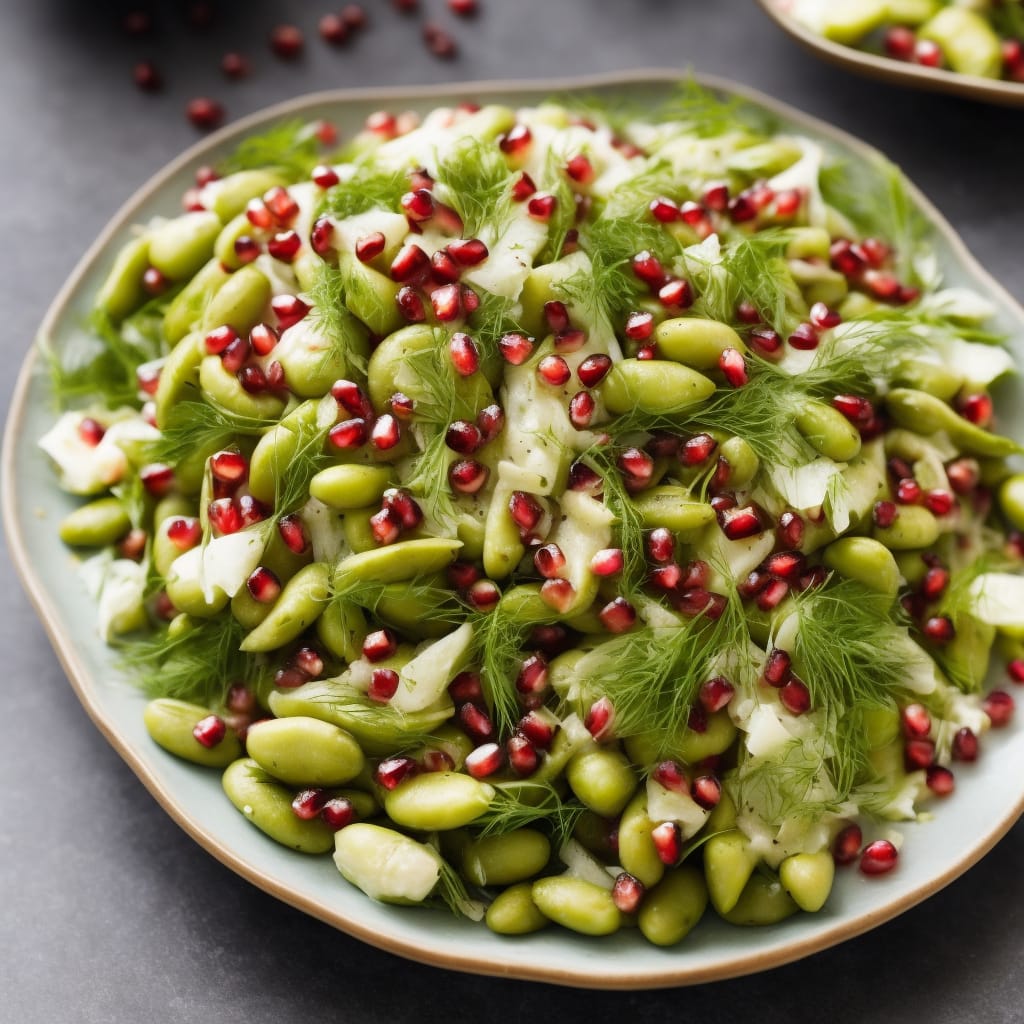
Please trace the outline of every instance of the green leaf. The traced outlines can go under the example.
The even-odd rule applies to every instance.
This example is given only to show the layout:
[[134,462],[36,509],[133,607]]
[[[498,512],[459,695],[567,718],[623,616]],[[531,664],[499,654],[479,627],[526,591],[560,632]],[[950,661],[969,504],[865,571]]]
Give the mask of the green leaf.
[[460,140],[442,156],[437,168],[437,182],[449,190],[446,198],[463,219],[465,238],[478,237],[485,229],[494,237],[499,237],[513,216],[512,182],[518,175],[510,170],[499,148],[494,143],[466,137]]
[[232,412],[204,395],[198,399],[181,401],[171,408],[160,439],[148,446],[147,454],[150,460],[174,465],[196,450],[206,450],[231,444],[239,437],[259,437],[277,421],[248,417]]
[[[548,783],[534,783],[526,780],[506,789],[499,786],[487,811],[472,823],[471,828],[479,831],[479,836],[505,835],[518,829],[539,824],[544,825],[553,837],[556,848],[562,845],[570,838],[579,819],[586,810],[582,804],[575,800],[563,800],[555,789]],[[529,793],[531,800],[521,800],[519,793]]]
[[292,120],[275,125],[261,134],[248,136],[239,143],[233,152],[218,163],[217,170],[222,177],[242,170],[259,169],[274,169],[293,182],[308,177],[312,170],[321,160],[320,147],[315,125],[301,120]]
[[368,164],[357,169],[351,177],[326,190],[319,203],[316,215],[329,215],[339,220],[378,209],[398,212],[400,197],[409,189],[409,176],[403,171],[373,169],[372,165]]

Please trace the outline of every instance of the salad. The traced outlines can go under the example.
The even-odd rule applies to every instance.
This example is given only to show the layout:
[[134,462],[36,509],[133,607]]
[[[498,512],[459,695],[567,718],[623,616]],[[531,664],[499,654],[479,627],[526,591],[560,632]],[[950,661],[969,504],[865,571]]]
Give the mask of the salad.
[[962,74],[1024,83],[1024,4],[1019,0],[837,0],[784,0],[779,6],[807,28],[834,42],[925,67],[946,69]]
[[98,629],[150,697],[144,721],[155,744],[220,776],[226,807],[299,855],[332,856],[343,879],[384,903],[446,905],[504,935],[524,934],[554,923],[587,935],[611,934],[630,920],[655,945],[681,942],[708,908],[735,925],[769,924],[825,906],[838,869],[876,876],[899,868],[902,822],[955,813],[956,771],[984,754],[986,732],[1012,721],[1013,696],[985,686],[992,661],[1024,683],[1024,477],[1012,464],[1021,446],[994,430],[993,385],[1015,369],[980,294],[944,286],[925,226],[894,167],[839,161],[815,140],[783,131],[764,112],[684,84],[659,110],[608,109],[575,97],[521,109],[467,104],[418,116],[378,112],[340,149],[330,125],[287,123],[245,141],[216,168],[200,167],[180,213],[139,225],[98,291],[90,330],[47,356],[63,412],[40,442],[64,488],[85,501],[59,525],[62,541],[84,552],[82,580],[95,593]]

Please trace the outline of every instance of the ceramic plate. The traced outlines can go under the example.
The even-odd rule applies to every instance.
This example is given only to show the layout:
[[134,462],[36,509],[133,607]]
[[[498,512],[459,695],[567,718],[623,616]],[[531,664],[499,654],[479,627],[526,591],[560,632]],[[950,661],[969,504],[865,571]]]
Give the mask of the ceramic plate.
[[[985,756],[975,765],[957,769],[958,789],[929,823],[905,827],[905,856],[896,872],[870,881],[852,870],[843,873],[826,908],[816,915],[801,915],[767,929],[739,929],[723,924],[712,912],[683,945],[668,950],[652,947],[629,928],[611,938],[587,939],[555,928],[513,941],[442,912],[376,905],[341,879],[329,857],[307,858],[273,843],[229,807],[215,774],[168,756],[149,740],[142,723],[143,696],[117,676],[111,653],[96,636],[94,604],[76,580],[72,556],[56,539],[57,524],[75,501],[59,491],[36,442],[52,422],[53,412],[43,360],[29,353],[20,377],[5,435],[3,516],[14,560],[74,688],[95,723],[164,808],[204,848],[243,877],[282,900],[366,942],[404,956],[446,968],[596,988],[639,988],[697,983],[758,971],[803,957],[865,931],[906,910],[960,875],[996,843],[1024,810],[1024,732],[1010,729],[986,739]],[[567,82],[507,83],[322,93],[282,104],[233,124],[185,152],[130,199],[83,258],[42,322],[41,336],[60,342],[80,330],[103,273],[134,222],[175,212],[198,164],[214,162],[245,135],[284,117],[329,118],[348,133],[380,107],[425,110],[464,99],[522,105],[574,87],[605,97],[655,101],[673,86],[679,72],[648,72]],[[948,282],[969,285],[993,301],[999,327],[1015,339],[1019,361],[1024,365],[1024,312],[976,262],[930,204],[915,190],[912,194],[932,226],[933,241]],[[790,129],[821,139],[833,153],[859,160],[873,156],[867,146],[792,109],[720,81],[704,80],[703,85],[738,94],[773,111]],[[1024,387],[1014,382],[1018,401],[1007,401],[1000,426],[1024,438]]]
[[992,79],[904,62],[879,54],[865,52],[827,39],[801,23],[788,13],[794,0],[757,0],[761,7],[784,31],[814,55],[859,74],[891,83],[957,95],[1003,105],[1024,105],[1024,83]]

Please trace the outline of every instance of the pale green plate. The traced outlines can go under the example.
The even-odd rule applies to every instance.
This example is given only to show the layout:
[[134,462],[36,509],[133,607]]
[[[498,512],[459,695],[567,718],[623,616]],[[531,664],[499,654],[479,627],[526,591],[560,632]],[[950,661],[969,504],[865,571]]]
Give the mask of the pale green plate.
[[[586,939],[555,928],[520,939],[499,938],[484,927],[435,911],[388,907],[371,902],[341,878],[329,857],[311,859],[274,844],[230,807],[221,790],[217,773],[195,768],[160,751],[149,739],[142,725],[143,697],[117,676],[111,653],[96,636],[94,604],[77,580],[73,558],[57,539],[56,526],[74,501],[59,491],[36,442],[52,422],[53,410],[42,361],[31,353],[26,359],[10,413],[4,445],[4,523],[14,560],[75,690],[92,719],[170,815],[211,854],[267,892],[371,944],[414,959],[452,969],[590,987],[637,988],[697,983],[762,970],[809,954],[863,932],[900,913],[956,878],[994,845],[1024,810],[1024,735],[1012,727],[984,739],[984,755],[975,766],[957,768],[957,793],[936,807],[935,821],[903,828],[907,839],[897,872],[869,881],[853,870],[844,871],[825,910],[766,929],[746,930],[724,925],[711,914],[679,948],[655,949],[629,928],[610,938]],[[505,83],[322,93],[283,104],[233,124],[184,153],[128,201],[79,264],[43,321],[40,335],[60,341],[79,331],[103,273],[134,222],[175,212],[198,164],[213,162],[245,134],[286,117],[329,118],[350,135],[377,108],[426,110],[465,99],[523,105],[572,88],[613,98],[657,99],[678,79],[678,72],[654,71],[566,82]],[[915,191],[914,196],[933,227],[933,239],[948,282],[966,284],[990,298],[998,310],[997,323],[1010,337],[1024,364],[1024,312],[977,264],[936,211]],[[823,140],[834,151],[862,161],[874,152],[855,140],[796,111],[723,82],[704,80],[705,85],[742,95],[770,109],[794,129]],[[1013,381],[999,426],[1024,438],[1024,391]]]

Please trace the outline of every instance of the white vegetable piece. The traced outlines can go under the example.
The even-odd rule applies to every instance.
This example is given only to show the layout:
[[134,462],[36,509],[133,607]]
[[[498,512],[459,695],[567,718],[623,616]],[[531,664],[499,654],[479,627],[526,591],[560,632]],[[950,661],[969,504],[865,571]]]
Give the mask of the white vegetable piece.
[[468,663],[474,635],[473,627],[467,622],[451,633],[426,645],[400,670],[400,685],[389,704],[397,710],[406,713],[423,710],[434,705],[444,697],[449,683]]

